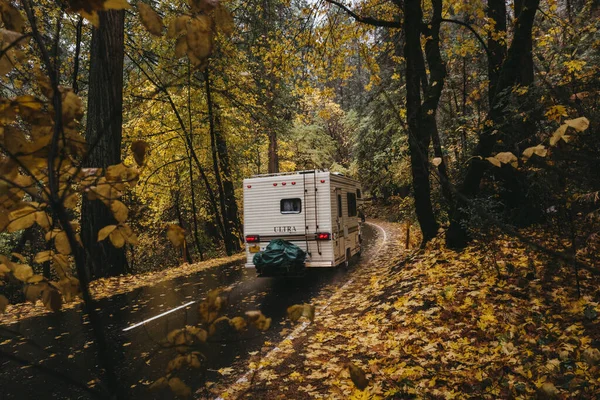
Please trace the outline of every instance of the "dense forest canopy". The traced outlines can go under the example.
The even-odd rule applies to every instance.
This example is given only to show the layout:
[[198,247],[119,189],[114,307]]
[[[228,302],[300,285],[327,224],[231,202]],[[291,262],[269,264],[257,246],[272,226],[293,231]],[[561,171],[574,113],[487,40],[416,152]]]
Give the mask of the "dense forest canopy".
[[[474,238],[501,233],[516,236],[548,255],[597,273],[600,166],[598,127],[600,115],[600,3],[596,0],[432,0],[344,1],[328,0],[194,0],[150,1],[0,0],[1,79],[0,176],[0,311],[9,303],[40,298],[52,311],[79,295],[93,305],[86,286],[93,278],[166,269],[179,264],[239,253],[243,244],[242,180],[250,175],[312,169],[330,169],[358,179],[374,204],[398,204],[390,218],[419,225],[424,244],[442,234],[448,247],[461,250]],[[550,235],[569,239],[566,248],[549,248],[519,230],[538,224]]]

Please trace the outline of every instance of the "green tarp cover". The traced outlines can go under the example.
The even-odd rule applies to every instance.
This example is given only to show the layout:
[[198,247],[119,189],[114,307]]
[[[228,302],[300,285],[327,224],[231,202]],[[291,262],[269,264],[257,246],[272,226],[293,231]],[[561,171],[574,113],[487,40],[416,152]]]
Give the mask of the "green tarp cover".
[[264,251],[255,254],[253,258],[253,262],[256,267],[260,269],[265,268],[287,268],[291,266],[298,266],[304,263],[306,254],[303,250],[290,242],[280,239],[275,239],[270,242]]

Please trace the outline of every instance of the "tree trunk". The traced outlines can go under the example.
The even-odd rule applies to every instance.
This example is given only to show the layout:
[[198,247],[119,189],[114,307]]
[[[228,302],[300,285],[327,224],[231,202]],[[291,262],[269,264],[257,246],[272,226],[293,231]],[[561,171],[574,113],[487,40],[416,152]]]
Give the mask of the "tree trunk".
[[512,42],[500,72],[493,103],[490,108],[488,118],[493,124],[481,133],[474,155],[468,168],[464,179],[459,191],[463,199],[455,202],[454,209],[451,215],[451,222],[446,234],[447,246],[453,248],[463,248],[467,243],[469,239],[465,226],[468,218],[464,211],[467,206],[463,200],[466,198],[472,198],[478,193],[481,180],[488,165],[484,158],[490,156],[499,135],[494,134],[504,114],[502,110],[494,107],[499,100],[499,93],[519,82],[521,74],[521,61],[524,53],[528,51],[528,43],[531,39],[533,24],[540,0],[525,0],[523,10],[520,15]]
[[452,195],[440,138],[436,119],[437,111],[444,85],[447,72],[446,67],[441,56],[439,34],[440,26],[442,18],[442,0],[432,0],[433,13],[430,28],[426,28],[424,34],[432,39],[427,40],[425,47],[425,53],[430,72],[430,76],[429,83],[425,91],[425,98],[420,113],[424,130],[427,130],[432,138],[435,156],[440,158],[441,162],[438,166],[438,171],[441,182],[442,193],[448,204],[452,204]]
[[268,131],[269,146],[268,151],[268,173],[279,173],[278,145],[277,132],[271,126]]
[[[89,147],[89,153],[85,166],[90,167],[104,168],[121,162],[123,66],[124,52],[124,10],[100,12],[100,27],[93,29],[91,44],[86,141]],[[97,242],[98,231],[107,225],[116,223],[111,211],[100,200],[90,201],[84,198],[82,206],[81,235],[86,250],[85,257],[86,268],[96,277],[117,275],[126,272],[127,263],[124,248],[117,249],[107,240]]]
[[406,74],[407,100],[406,99],[409,136],[409,144],[415,203],[416,212],[423,236],[423,243],[427,242],[437,234],[438,226],[433,213],[430,195],[428,152],[430,141],[430,131],[424,128],[421,116],[421,105],[420,80],[423,76],[419,70],[419,66],[423,64],[423,55],[420,40],[420,28],[422,17],[422,13],[419,0],[406,0],[404,4],[404,16],[405,38],[404,54],[407,66]]
[[[524,51],[521,53],[519,65],[519,73],[515,82],[523,86],[529,86],[534,81],[534,69],[532,49],[532,39],[531,34],[522,38],[523,42]],[[528,16],[526,14],[531,12],[532,10],[523,9],[529,7],[527,0],[514,0],[514,15],[516,16],[515,25],[515,31],[518,29],[522,22],[527,24],[527,21],[521,21]],[[533,12],[537,11],[537,7]]]
[[[207,69],[204,74],[209,121],[213,166],[216,181],[219,194],[219,202],[223,221],[225,249],[228,256],[240,250],[240,243],[234,231],[235,226],[231,213],[233,209],[237,215],[237,207],[235,204],[235,197],[231,198],[226,194],[225,187],[221,174],[221,168],[223,161],[219,162],[219,151],[226,152],[226,145],[217,123],[216,108],[213,104],[210,82],[210,77]],[[229,180],[229,191],[233,192],[233,186]],[[221,150],[218,149],[218,142],[221,142]],[[227,168],[229,169],[228,156],[226,160]],[[228,201],[232,201],[235,205],[228,204]]]
[[505,39],[495,39],[501,35],[506,35],[507,28],[506,17],[506,5],[505,0],[488,0],[487,15],[491,22],[493,20],[494,27],[492,31],[488,32],[487,46],[489,51],[488,64],[488,80],[489,78],[488,94],[490,108],[494,102],[494,98],[496,91],[497,84],[501,67],[506,55],[507,48]]

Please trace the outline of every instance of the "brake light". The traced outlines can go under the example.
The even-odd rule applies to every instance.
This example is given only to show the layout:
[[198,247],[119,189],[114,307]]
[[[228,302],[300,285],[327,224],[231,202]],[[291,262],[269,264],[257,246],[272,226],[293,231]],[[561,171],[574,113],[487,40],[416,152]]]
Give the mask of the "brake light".
[[246,237],[246,243],[256,243],[260,241],[260,239],[259,235],[249,235],[247,236]]
[[331,236],[330,233],[317,233],[317,240],[329,240]]

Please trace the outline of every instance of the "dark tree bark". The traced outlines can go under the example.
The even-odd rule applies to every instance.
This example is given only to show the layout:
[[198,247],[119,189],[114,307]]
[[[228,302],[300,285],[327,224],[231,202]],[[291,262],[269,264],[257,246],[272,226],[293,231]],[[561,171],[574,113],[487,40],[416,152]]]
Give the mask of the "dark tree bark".
[[[112,11],[100,12],[100,27],[93,30],[91,43],[86,140],[90,150],[85,166],[103,168],[121,162],[123,66],[124,52],[124,11]],[[107,240],[97,242],[98,231],[107,225],[117,223],[109,209],[100,200],[90,201],[84,198],[82,207],[81,236],[86,249],[85,260],[86,268],[95,276],[113,276],[126,272],[127,262],[124,249],[117,249]]]
[[450,226],[446,234],[447,246],[453,248],[464,248],[469,240],[468,234],[465,227],[468,218],[464,211],[467,206],[464,200],[475,196],[478,192],[483,175],[488,166],[488,162],[482,159],[490,155],[499,137],[495,132],[504,115],[503,111],[495,107],[500,98],[500,94],[506,89],[518,83],[521,78],[521,62],[524,54],[528,51],[531,40],[532,30],[535,17],[540,0],[524,0],[523,9],[519,17],[512,41],[499,75],[495,96],[487,119],[492,122],[491,126],[482,132],[473,156],[482,158],[473,158],[468,168],[464,179],[459,191],[463,199],[456,202],[452,213]]
[[490,20],[494,22],[494,30],[488,33],[487,45],[489,50],[488,63],[488,77],[489,81],[488,92],[489,104],[492,105],[495,94],[500,71],[503,62],[506,56],[507,47],[505,40],[495,40],[494,35],[506,34],[507,29],[506,16],[506,5],[505,0],[488,0],[487,15]]
[[[240,250],[240,242],[235,232],[239,226],[239,219],[237,213],[237,206],[235,200],[234,190],[232,182],[226,143],[220,128],[217,115],[218,109],[213,103],[209,72],[206,70],[204,74],[206,91],[212,154],[213,164],[213,168],[219,194],[219,203],[223,220],[225,249],[227,254],[230,255]],[[224,166],[226,171],[221,170]]]
[[405,0],[404,5],[404,19],[405,37],[404,56],[407,64],[406,79],[407,97],[406,101],[409,137],[409,145],[416,212],[423,236],[423,243],[425,243],[436,235],[439,226],[434,215],[430,195],[428,151],[431,139],[430,132],[423,123],[421,112],[421,102],[420,81],[423,76],[421,69],[424,65],[420,38],[422,15],[420,0]]
[[[515,82],[523,86],[528,86],[533,83],[534,77],[534,69],[532,49],[532,39],[531,34],[522,38],[524,50],[520,56],[520,66],[519,73]],[[514,0],[514,13],[516,17],[515,24],[515,33],[518,29],[522,22],[527,23],[527,21],[522,21],[522,18],[526,19],[531,10],[528,10],[529,4],[528,0]],[[537,11],[537,6],[534,12]]]
[[432,0],[432,19],[429,27],[425,27],[423,33],[432,39],[427,40],[425,46],[425,53],[430,72],[429,84],[424,91],[425,97],[420,113],[424,130],[428,131],[433,141],[434,155],[440,158],[441,162],[438,166],[438,173],[441,181],[442,193],[448,203],[452,204],[452,194],[439,134],[436,118],[437,110],[444,86],[446,75],[447,75],[446,66],[441,56],[439,33],[442,20],[442,0]]
[[268,173],[279,173],[279,168],[278,147],[277,132],[271,127],[268,132],[269,145],[268,152]]

